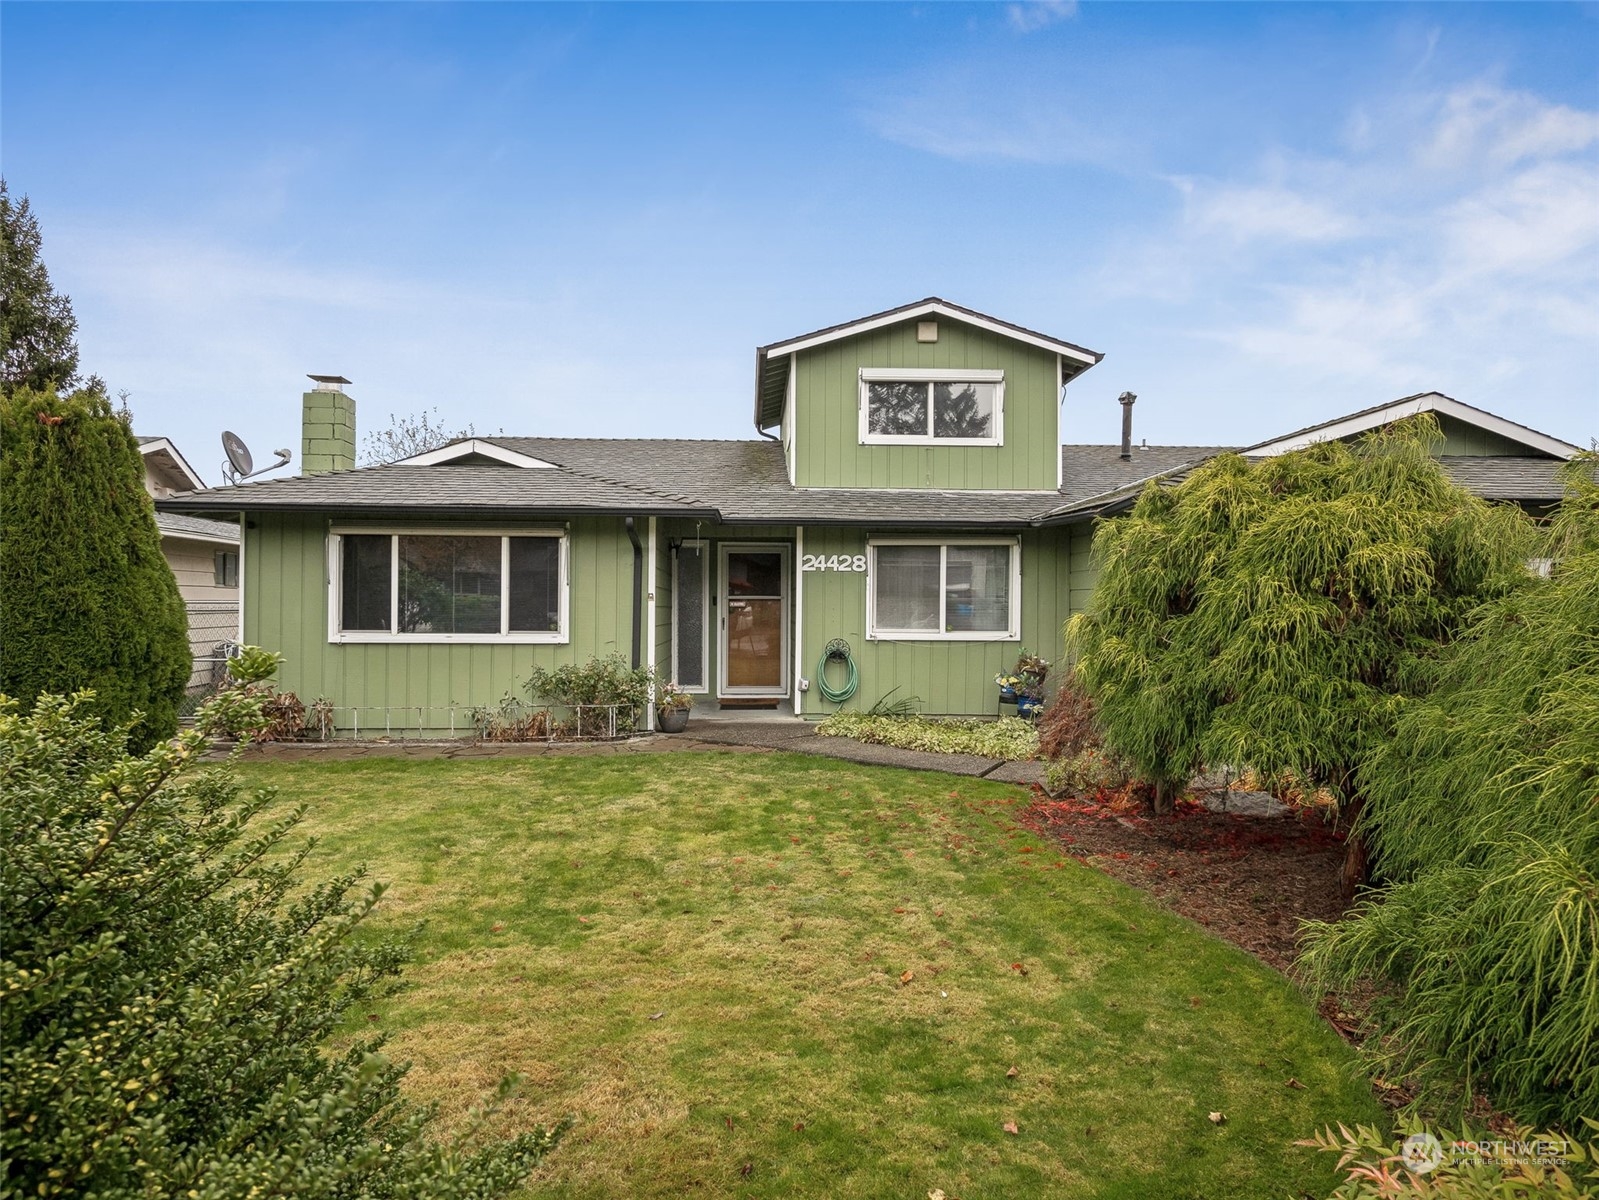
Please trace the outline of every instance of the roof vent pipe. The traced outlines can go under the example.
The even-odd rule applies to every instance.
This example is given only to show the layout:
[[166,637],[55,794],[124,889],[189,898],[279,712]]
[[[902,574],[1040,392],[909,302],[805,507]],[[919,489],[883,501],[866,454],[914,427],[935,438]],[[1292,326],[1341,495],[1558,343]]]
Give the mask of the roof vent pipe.
[[1137,398],[1136,394],[1127,391],[1120,394],[1118,399],[1123,408],[1120,453],[1120,460],[1130,462],[1132,446],[1132,408]]

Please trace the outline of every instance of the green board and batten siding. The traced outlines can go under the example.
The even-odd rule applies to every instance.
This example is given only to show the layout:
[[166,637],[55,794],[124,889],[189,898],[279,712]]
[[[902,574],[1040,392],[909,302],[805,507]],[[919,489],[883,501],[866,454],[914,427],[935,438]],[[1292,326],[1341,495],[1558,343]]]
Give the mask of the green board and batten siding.
[[[918,343],[914,319],[799,353],[797,357],[794,485],[802,487],[854,487],[973,490],[1054,491],[1058,485],[1058,365],[1056,355],[955,321],[940,319],[938,342]],[[1001,369],[1005,374],[1003,446],[861,445],[859,433],[859,373],[862,368]]]
[[[245,640],[285,655],[278,683],[307,701],[326,696],[338,709],[364,709],[359,722],[363,729],[384,725],[383,708],[391,709],[393,728],[417,728],[419,717],[398,710],[422,708],[435,711],[419,721],[423,729],[447,729],[449,707],[492,706],[508,693],[525,698],[522,688],[534,663],[549,667],[601,655],[630,653],[632,610],[632,548],[620,518],[575,518],[570,521],[571,640],[564,644],[331,644],[328,639],[327,519],[256,513],[246,529]],[[449,530],[450,525],[428,522],[406,528]],[[352,715],[341,711],[337,717],[341,730],[352,725]],[[547,521],[531,527],[549,529]]]
[[[844,707],[863,711],[893,690],[895,698],[919,697],[922,712],[943,715],[994,715],[998,695],[993,676],[1013,666],[1022,647],[1058,663],[1065,657],[1063,626],[1070,615],[1087,602],[1092,580],[1088,565],[1090,530],[1085,526],[1028,530],[1021,535],[1021,638],[1017,641],[900,641],[866,639],[866,574],[853,572],[815,571],[804,573],[801,628],[803,669],[814,685],[802,698],[802,714],[821,717],[839,707],[824,700],[814,682],[820,656],[827,643],[837,637],[849,642],[860,673],[859,693]],[[869,536],[864,530],[841,527],[807,527],[804,539],[805,553],[825,557],[865,555]],[[843,680],[843,668],[835,663],[830,677],[835,686]]]

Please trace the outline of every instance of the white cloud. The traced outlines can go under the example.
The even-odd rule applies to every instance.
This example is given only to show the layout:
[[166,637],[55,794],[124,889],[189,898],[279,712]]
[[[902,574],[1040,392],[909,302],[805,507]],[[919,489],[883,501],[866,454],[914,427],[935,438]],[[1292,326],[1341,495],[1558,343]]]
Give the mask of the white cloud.
[[1578,265],[1599,243],[1599,167],[1581,163],[1544,162],[1462,198],[1442,213],[1443,250],[1452,265],[1450,273],[1471,274],[1499,272],[1526,275],[1542,271],[1563,274],[1561,267]]
[[1417,149],[1421,165],[1432,168],[1457,169],[1484,164],[1506,168],[1527,159],[1537,160],[1581,151],[1599,141],[1599,113],[1581,111],[1564,105],[1551,104],[1528,92],[1508,90],[1490,83],[1477,83],[1453,90],[1437,100],[1438,113],[1431,137]]
[[1172,181],[1185,198],[1185,219],[1197,230],[1207,234],[1221,233],[1236,241],[1263,239],[1321,242],[1349,237],[1358,231],[1355,221],[1327,204],[1278,185],[1246,185],[1214,184],[1189,178],[1176,178]]
[[1599,140],[1599,116],[1489,84],[1473,83],[1444,93],[1404,97],[1362,110],[1351,124],[1364,133],[1339,157],[1272,153],[1239,177],[1173,179],[1183,201],[1171,225],[1148,238],[1130,275],[1118,261],[1115,273],[1122,287],[1143,285],[1148,298],[1183,309],[1190,335],[1236,349],[1246,361],[1305,380],[1340,380],[1368,388],[1372,399],[1433,386],[1485,397],[1473,389],[1516,386],[1543,371],[1542,356],[1599,365],[1599,167],[1591,150]]
[[1007,18],[1012,28],[1022,33],[1030,33],[1076,16],[1078,7],[1076,0],[1023,0],[1023,2],[1007,4],[1006,8]]

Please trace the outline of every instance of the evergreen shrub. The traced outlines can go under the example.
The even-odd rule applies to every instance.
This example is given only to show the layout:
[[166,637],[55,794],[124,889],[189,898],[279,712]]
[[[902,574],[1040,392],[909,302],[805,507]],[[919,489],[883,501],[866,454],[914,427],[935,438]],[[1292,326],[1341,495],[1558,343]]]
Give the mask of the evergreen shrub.
[[[288,840],[304,809],[258,822],[271,793],[243,795],[229,770],[198,765],[206,738],[191,730],[138,756],[127,753],[125,730],[105,728],[90,697],[41,697],[30,713],[0,696],[0,834],[7,848],[0,868],[0,1197],[189,1198],[488,1198],[509,1192],[556,1142],[560,1130],[539,1129],[509,1141],[471,1148],[474,1131],[444,1142],[430,1137],[431,1110],[405,1101],[399,1090],[406,1068],[381,1056],[382,1037],[362,1031],[330,1042],[356,1007],[392,984],[409,952],[407,940],[363,934],[362,925],[383,892],[357,873],[308,885],[299,870],[310,848]],[[236,723],[256,700],[232,691],[202,709],[202,724]]]
[[80,391],[67,396],[21,388],[0,400],[0,691],[27,702],[44,693],[94,692],[96,709],[112,726],[143,714],[130,736],[135,750],[146,749],[174,733],[191,668],[185,609],[174,576],[163,556],[152,503],[143,485],[143,462],[127,421],[99,391]]

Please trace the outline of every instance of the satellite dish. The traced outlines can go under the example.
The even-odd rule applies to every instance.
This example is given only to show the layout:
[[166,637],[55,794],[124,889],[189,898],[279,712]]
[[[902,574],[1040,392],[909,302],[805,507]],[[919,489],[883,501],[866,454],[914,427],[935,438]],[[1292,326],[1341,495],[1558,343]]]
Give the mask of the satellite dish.
[[253,458],[243,439],[229,430],[222,433],[222,444],[228,461],[222,467],[222,473],[227,483],[231,485],[260,474],[285,466],[292,457],[291,451],[284,449],[275,450],[278,461],[257,471],[253,467]]
[[253,458],[247,446],[242,439],[230,431],[223,431],[222,442],[225,453],[236,475],[241,478],[249,476],[253,470]]

